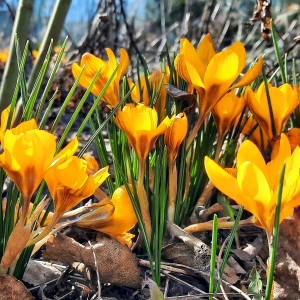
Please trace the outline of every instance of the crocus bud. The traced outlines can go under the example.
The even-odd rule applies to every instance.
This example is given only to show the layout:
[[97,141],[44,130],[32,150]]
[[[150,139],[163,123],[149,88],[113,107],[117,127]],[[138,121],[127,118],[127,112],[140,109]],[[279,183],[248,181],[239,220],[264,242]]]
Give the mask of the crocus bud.
[[164,142],[167,147],[167,157],[169,162],[174,162],[178,154],[180,144],[181,144],[187,133],[188,129],[188,121],[186,116],[185,113],[181,113],[176,116],[172,117],[173,121],[172,125],[169,127],[165,134],[164,138]]

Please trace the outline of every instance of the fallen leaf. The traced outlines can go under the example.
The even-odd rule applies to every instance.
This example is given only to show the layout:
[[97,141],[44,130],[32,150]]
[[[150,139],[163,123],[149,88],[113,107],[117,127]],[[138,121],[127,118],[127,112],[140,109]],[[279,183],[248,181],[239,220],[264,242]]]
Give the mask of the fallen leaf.
[[188,115],[194,112],[196,107],[196,96],[193,94],[191,94],[181,90],[170,84],[166,84],[166,90],[169,95],[173,97],[176,101],[180,101],[181,100],[186,102],[186,106],[184,107],[183,112],[184,112]]
[[[167,222],[167,233],[165,239],[164,246],[162,250],[162,255],[166,258],[171,260],[177,263],[185,265],[201,271],[201,276],[209,281],[210,268],[211,250],[208,246],[199,239],[189,234],[179,227],[171,222]],[[239,278],[231,268],[227,265],[226,265],[223,276],[223,279],[232,284],[236,282]]]
[[10,275],[6,275],[4,276],[0,276],[0,300],[16,299],[29,300],[34,300],[34,298],[31,294],[26,288],[22,282],[18,280],[14,277]]
[[[119,243],[117,240],[110,238],[102,237],[102,239],[97,241],[93,246],[96,258],[97,266],[99,271],[101,283],[109,283],[121,286],[126,286],[135,288],[139,288],[141,285],[141,281],[135,255],[131,253],[128,247]],[[95,271],[95,262],[93,252],[90,246],[85,246],[79,243],[63,234],[58,233],[51,244],[49,241],[46,245],[46,249],[43,253],[43,258],[48,260],[64,262],[70,265],[75,262],[80,262]]]
[[294,216],[290,219],[286,219],[281,223],[279,240],[278,249],[276,257],[276,264],[274,285],[274,289],[273,294],[275,300],[292,299],[299,299],[300,291],[299,283],[300,281],[300,258],[299,254],[300,250],[300,208],[295,209]]
[[154,281],[149,278],[144,282],[149,285],[150,290],[150,294],[151,300],[164,300],[164,298],[163,294],[159,288],[155,281]]
[[258,235],[252,243],[246,245],[248,246],[243,249],[232,249],[231,252],[232,252],[238,256],[238,258],[244,261],[246,260],[250,260],[257,256],[263,246],[262,237],[261,235]]
[[254,294],[254,300],[261,300],[263,299],[262,292],[262,282],[259,274],[255,268],[254,267],[251,271],[250,275],[251,283],[249,284],[248,291],[249,294]]
[[43,262],[30,259],[28,263],[23,277],[22,280],[35,286],[39,285],[46,282],[59,277],[61,273],[58,269],[53,266],[43,264]]

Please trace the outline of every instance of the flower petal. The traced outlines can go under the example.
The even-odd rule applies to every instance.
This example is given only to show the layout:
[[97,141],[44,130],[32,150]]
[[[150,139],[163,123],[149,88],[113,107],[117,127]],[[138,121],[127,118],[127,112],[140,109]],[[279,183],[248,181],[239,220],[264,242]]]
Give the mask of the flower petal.
[[175,68],[179,75],[181,77],[187,82],[192,84],[195,86],[204,88],[204,85],[195,67],[186,59],[186,55],[179,53],[176,57],[174,63]]

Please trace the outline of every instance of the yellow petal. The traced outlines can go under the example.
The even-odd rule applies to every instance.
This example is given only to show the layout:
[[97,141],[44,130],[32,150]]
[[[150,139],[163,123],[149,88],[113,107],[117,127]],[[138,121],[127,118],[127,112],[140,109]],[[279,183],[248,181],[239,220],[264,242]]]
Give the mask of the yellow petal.
[[119,78],[120,78],[126,74],[129,64],[129,57],[127,51],[125,49],[121,48],[120,51],[120,64],[118,70]]
[[207,67],[210,61],[216,53],[211,37],[212,36],[208,33],[202,40],[199,44],[197,51],[199,58],[203,65],[204,72],[202,71],[201,73],[201,69],[199,70],[200,76],[203,80],[204,78],[205,70]]
[[206,70],[204,81],[204,85],[206,90],[216,85],[222,85],[226,86],[224,94],[228,90],[229,86],[234,82],[238,75],[239,59],[238,55],[236,53],[229,50],[225,50],[221,52],[216,54],[210,61]]
[[193,66],[198,74],[200,75],[201,80],[202,82],[204,78],[205,68],[203,64],[203,63],[198,55],[198,54],[194,47],[186,38],[180,40],[181,47],[180,50],[180,54],[183,54],[188,63]]
[[117,67],[117,63],[115,55],[113,52],[110,48],[107,48],[105,49],[108,57],[109,65],[110,73],[112,73],[115,69]]
[[32,119],[28,121],[25,121],[21,123],[16,127],[11,129],[11,132],[15,135],[17,135],[33,129],[38,129],[38,127],[35,119]]
[[188,129],[188,121],[186,116],[185,113],[181,113],[176,116],[172,117],[172,123],[165,133],[164,139],[164,143],[165,143],[167,147],[168,157],[169,162],[175,160],[177,156],[179,149],[180,145],[184,139],[187,133]]
[[246,53],[244,45],[240,42],[235,42],[230,47],[229,46],[227,50],[232,51],[237,54],[237,55],[239,59],[237,74],[238,75],[242,72],[245,66],[246,62]]
[[249,161],[250,161],[258,167],[262,172],[267,180],[269,181],[269,172],[267,166],[263,157],[261,153],[255,144],[248,140],[245,140],[241,145],[238,151],[237,156],[237,168],[239,168],[244,162]]
[[218,190],[234,200],[240,205],[244,205],[245,209],[251,211],[252,203],[253,202],[240,188],[237,183],[237,179],[228,173],[217,164],[211,159],[206,156],[204,162],[206,172],[209,178],[213,184]]
[[247,71],[238,83],[234,84],[231,88],[235,88],[245,86],[249,84],[257,78],[260,73],[262,69],[263,62],[263,58],[261,57],[260,57],[257,62],[252,68]]
[[192,84],[195,86],[204,88],[204,85],[201,79],[199,74],[194,66],[186,59],[186,55],[182,54],[178,54],[175,59],[174,64],[175,68],[179,75],[181,77],[187,82]]

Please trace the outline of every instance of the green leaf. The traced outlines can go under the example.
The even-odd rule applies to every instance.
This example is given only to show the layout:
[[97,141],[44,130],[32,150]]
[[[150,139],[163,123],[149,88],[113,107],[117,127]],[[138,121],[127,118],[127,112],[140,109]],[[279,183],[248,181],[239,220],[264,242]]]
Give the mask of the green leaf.
[[165,299],[162,292],[160,290],[158,286],[154,281],[149,278],[148,277],[147,281],[146,281],[149,286],[150,290],[150,294],[151,300],[163,300]]
[[250,274],[251,283],[249,285],[247,292],[250,294],[254,294],[253,300],[261,300],[263,299],[262,292],[262,282],[259,274],[255,268],[256,267],[253,267]]

